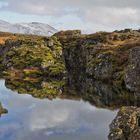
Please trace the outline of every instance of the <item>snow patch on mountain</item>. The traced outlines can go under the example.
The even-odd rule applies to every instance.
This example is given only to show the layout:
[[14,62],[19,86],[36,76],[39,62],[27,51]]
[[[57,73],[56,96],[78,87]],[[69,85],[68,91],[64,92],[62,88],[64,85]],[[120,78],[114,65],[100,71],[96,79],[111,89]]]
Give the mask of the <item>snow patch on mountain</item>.
[[36,22],[26,23],[20,23],[12,24],[2,20],[0,20],[0,31],[5,32],[19,33],[24,34],[29,34],[43,36],[50,36],[56,33],[57,32],[59,32],[56,29],[47,24],[43,23]]

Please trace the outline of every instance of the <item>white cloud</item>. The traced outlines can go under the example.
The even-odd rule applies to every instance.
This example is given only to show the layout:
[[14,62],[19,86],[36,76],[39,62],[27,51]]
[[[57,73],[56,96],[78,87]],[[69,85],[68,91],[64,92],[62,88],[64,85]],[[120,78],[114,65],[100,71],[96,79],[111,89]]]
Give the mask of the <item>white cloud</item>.
[[[140,24],[140,16],[139,18],[140,10],[140,1],[138,0],[85,0],[54,0],[26,0],[22,1],[18,0],[7,0],[8,5],[2,5],[0,8],[1,11],[10,11],[19,13],[24,14],[32,15],[49,16],[56,19],[55,22],[59,21],[60,24],[60,21],[64,27],[60,26],[58,27],[62,28],[66,28],[67,26],[63,24],[67,24],[67,16],[72,15],[72,19],[76,19],[76,21],[81,21],[77,23],[76,22],[74,28],[78,27],[84,30],[89,30],[89,25],[90,25],[92,29],[91,30],[95,31],[104,29],[105,30],[109,30],[121,28],[134,27],[138,28]],[[67,28],[71,28],[74,26],[72,25],[71,25]],[[80,22],[82,24],[79,26]],[[73,24],[72,21],[71,24]]]

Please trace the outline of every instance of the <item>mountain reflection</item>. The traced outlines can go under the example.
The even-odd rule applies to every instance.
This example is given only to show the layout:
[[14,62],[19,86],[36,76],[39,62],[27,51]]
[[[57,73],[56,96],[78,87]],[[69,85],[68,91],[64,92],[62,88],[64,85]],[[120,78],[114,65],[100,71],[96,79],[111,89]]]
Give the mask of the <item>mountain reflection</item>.
[[132,106],[130,105],[136,106],[140,106],[139,98],[133,93],[129,93],[129,92],[119,87],[117,87],[97,81],[96,82],[90,79],[87,79],[83,82],[69,82],[65,80],[61,80],[51,79],[52,80],[30,79],[26,78],[25,80],[21,79],[6,79],[5,82],[5,86],[10,89],[19,93],[20,94],[29,94],[37,98],[47,98],[52,100],[53,99],[58,98],[63,99],[82,100],[86,101],[95,106],[101,108],[116,109],[121,107],[122,106]]

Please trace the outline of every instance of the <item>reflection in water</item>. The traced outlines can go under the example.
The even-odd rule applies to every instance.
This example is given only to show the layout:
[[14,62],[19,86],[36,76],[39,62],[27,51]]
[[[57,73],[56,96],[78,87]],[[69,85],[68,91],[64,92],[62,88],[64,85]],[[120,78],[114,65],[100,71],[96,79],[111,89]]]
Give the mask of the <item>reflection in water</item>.
[[[131,93],[131,94],[120,88],[116,88],[115,86],[109,85],[99,82],[95,82],[87,78],[86,81],[77,84],[74,82],[67,82],[66,84],[64,80],[48,80],[44,81],[39,79],[26,80],[18,79],[6,79],[0,81],[0,100],[8,110],[8,114],[0,118],[0,140],[25,140],[39,140],[37,139],[46,140],[72,140],[70,139],[77,140],[106,140],[109,132],[109,125],[116,115],[116,111],[111,111],[125,105],[139,105],[138,100],[135,95]],[[18,91],[21,95],[17,94]]]
[[21,94],[29,94],[35,97],[40,98],[56,98],[54,97],[58,96],[62,94],[62,88],[64,84],[65,84],[63,80],[53,80],[43,81],[39,79],[26,80],[18,79],[6,79],[5,84],[6,87],[14,91],[16,91]]
[[[64,99],[54,99],[53,101],[46,99],[40,99],[34,98],[29,95],[20,95],[12,91],[7,89],[4,85],[4,81],[2,79],[0,82],[1,89],[0,87],[0,98],[6,108],[8,108],[9,113],[0,119],[0,140],[38,140],[38,139],[43,140],[72,140],[70,139],[77,140],[94,140],[103,140],[107,139],[107,136],[109,132],[108,126],[116,114],[116,112],[111,111],[104,109],[99,109],[93,106],[88,103],[83,102],[79,96],[79,101],[70,100]],[[19,87],[15,80],[13,80],[13,84],[17,86],[15,90],[18,91]],[[11,81],[7,79],[6,84],[8,83],[8,80],[11,84]],[[65,98],[67,96],[61,96]]]
[[123,106],[139,106],[140,104],[139,99],[134,93],[130,93],[126,91],[123,89],[111,85],[96,81],[96,82],[90,79],[85,79],[87,80],[83,83],[78,83],[79,88],[78,91],[75,83],[69,83],[69,84],[63,80],[49,80],[45,81],[38,79],[40,80],[31,80],[33,81],[18,79],[6,79],[5,84],[6,87],[21,94],[25,94],[26,93],[30,94],[35,97],[40,98],[44,98],[53,99],[57,98],[66,99],[78,100],[83,99],[81,100],[87,101],[91,104],[97,107],[104,108],[113,109],[117,109]]

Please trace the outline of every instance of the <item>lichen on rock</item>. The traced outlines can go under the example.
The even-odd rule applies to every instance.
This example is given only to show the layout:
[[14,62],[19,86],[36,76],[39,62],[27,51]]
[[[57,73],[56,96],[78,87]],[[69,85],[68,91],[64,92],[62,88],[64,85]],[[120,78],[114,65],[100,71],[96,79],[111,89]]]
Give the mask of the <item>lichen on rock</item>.
[[134,107],[122,107],[119,111],[116,117],[112,122],[110,125],[110,132],[109,137],[108,135],[109,140],[139,140],[140,138],[140,132],[139,134],[140,130],[140,108]]
[[133,92],[138,93],[140,93],[140,62],[139,64],[140,58],[140,46],[137,46],[135,47],[130,50],[129,57],[129,64],[127,68],[126,69],[125,78],[125,82],[127,89],[128,89]]

